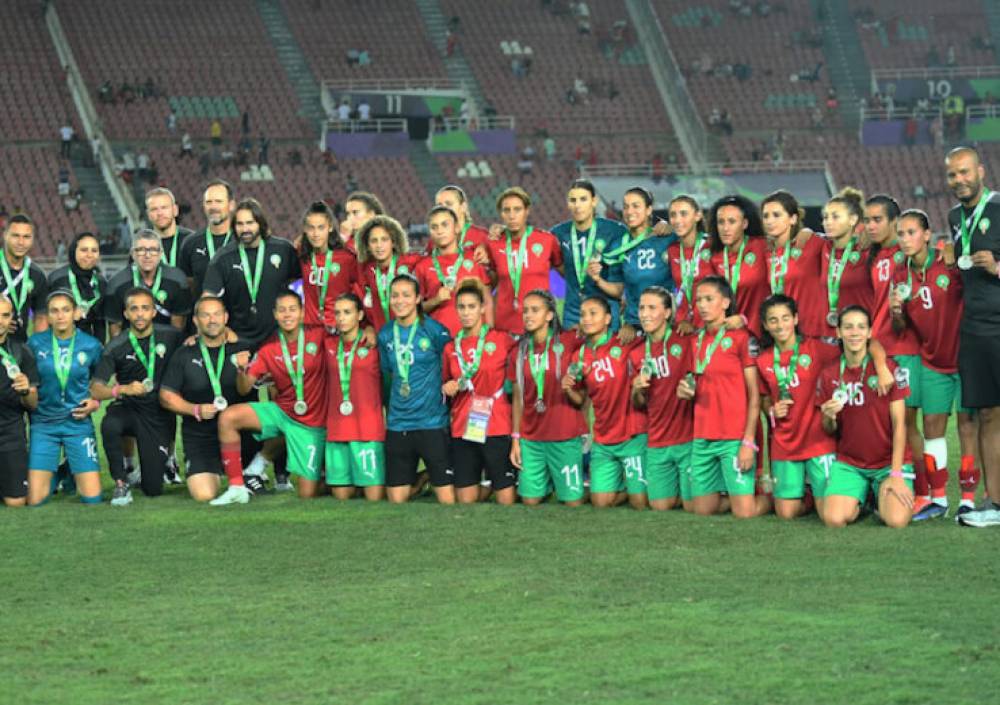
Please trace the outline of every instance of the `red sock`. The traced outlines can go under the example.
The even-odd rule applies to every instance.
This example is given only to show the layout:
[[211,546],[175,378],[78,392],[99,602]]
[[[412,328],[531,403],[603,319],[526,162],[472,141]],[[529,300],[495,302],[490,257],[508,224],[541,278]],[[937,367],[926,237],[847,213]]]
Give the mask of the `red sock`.
[[241,449],[241,444],[238,442],[234,443],[224,444],[221,447],[221,460],[230,485],[244,485]]
[[945,498],[949,474],[947,468],[937,468],[935,458],[931,455],[925,454],[924,459],[926,474],[931,490],[932,497],[936,499]]
[[913,463],[915,475],[914,482],[914,493],[916,498],[930,498],[930,492],[927,474],[923,458],[913,457]]
[[975,460],[973,455],[963,455],[961,458],[961,466],[959,476],[959,482],[961,489],[961,500],[966,501],[973,502],[975,493],[980,479],[980,470],[975,467]]

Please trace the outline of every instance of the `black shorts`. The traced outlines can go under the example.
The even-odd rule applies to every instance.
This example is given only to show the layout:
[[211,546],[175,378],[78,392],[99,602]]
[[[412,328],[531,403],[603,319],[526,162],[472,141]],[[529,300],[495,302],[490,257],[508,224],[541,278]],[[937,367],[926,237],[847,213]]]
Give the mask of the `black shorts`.
[[962,406],[970,409],[1000,407],[1000,335],[984,336],[962,332],[960,336],[958,362],[962,385]]
[[27,496],[28,458],[27,447],[22,443],[21,445],[9,444],[0,449],[0,497],[15,498],[21,498]]
[[[217,436],[210,435],[186,433],[182,431],[182,437],[184,445],[185,469],[185,477],[203,473],[212,473],[222,476],[224,472],[222,467],[220,446]],[[261,443],[255,439],[251,433],[241,433],[241,455],[244,469],[261,447]]]
[[386,486],[391,487],[411,485],[416,484],[418,462],[422,459],[430,476],[431,484],[436,487],[454,485],[454,479],[450,461],[448,429],[437,429],[406,431],[387,431],[385,440]]
[[509,458],[512,442],[510,436],[492,436],[487,438],[485,445],[458,438],[452,438],[451,446],[454,474],[454,483],[457,489],[481,484],[484,471],[494,490],[501,490],[513,486],[516,480],[514,470]]

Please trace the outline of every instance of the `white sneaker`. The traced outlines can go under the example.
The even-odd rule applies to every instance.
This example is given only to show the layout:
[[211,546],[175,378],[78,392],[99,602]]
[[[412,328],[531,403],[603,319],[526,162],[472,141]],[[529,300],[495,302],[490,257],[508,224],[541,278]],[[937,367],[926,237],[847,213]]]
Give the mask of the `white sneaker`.
[[958,523],[965,526],[977,528],[984,528],[996,526],[1000,526],[1000,510],[995,507],[991,507],[982,509],[971,511],[960,514],[957,518]]
[[224,493],[218,497],[210,501],[210,505],[215,506],[220,506],[232,504],[249,504],[251,493],[245,486],[239,485],[230,485]]

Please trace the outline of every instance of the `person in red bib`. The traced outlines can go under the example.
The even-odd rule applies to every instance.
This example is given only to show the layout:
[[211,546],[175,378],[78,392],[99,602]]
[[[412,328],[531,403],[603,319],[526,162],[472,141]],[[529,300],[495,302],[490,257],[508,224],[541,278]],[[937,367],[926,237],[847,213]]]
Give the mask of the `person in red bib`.
[[[910,393],[905,375],[895,375],[896,383],[888,395],[879,396],[877,377],[870,357],[871,316],[864,308],[852,305],[839,313],[838,330],[843,349],[842,355],[823,369],[817,384],[815,402],[823,414],[823,429],[837,440],[836,459],[828,479],[822,517],[827,526],[839,528],[856,521],[870,491],[875,492],[879,516],[886,525],[896,528],[905,527],[911,520],[913,504],[912,473],[906,441],[904,398]],[[899,369],[894,361],[888,361],[889,368],[895,373]]]
[[712,253],[710,260],[714,273],[722,277],[728,282],[734,297],[735,313],[743,317],[752,336],[759,336],[761,328],[759,319],[760,305],[770,293],[768,272],[769,254],[758,210],[750,200],[742,196],[734,195],[721,198],[713,205],[709,220],[709,247]]
[[519,342],[508,363],[508,378],[513,384],[513,424],[511,462],[519,470],[518,491],[524,505],[538,505],[554,490],[557,499],[569,506],[580,506],[584,500],[582,436],[588,432],[582,412],[570,403],[561,389],[561,380],[582,342],[575,331],[560,330],[556,301],[548,289],[534,289],[525,296],[523,314],[526,334]]
[[641,294],[638,309],[643,336],[629,351],[629,361],[633,370],[632,399],[635,407],[646,409],[648,425],[646,460],[647,499],[654,510],[671,510],[683,502],[689,506],[692,498],[690,487],[691,450],[693,435],[693,403],[678,398],[676,389],[685,371],[691,367],[691,341],[674,327],[673,298],[668,290],[659,286],[650,286]]
[[[455,294],[462,281],[471,278],[476,279],[489,286],[491,282],[486,270],[474,260],[474,248],[460,247],[459,238],[460,234],[458,216],[447,206],[434,206],[427,217],[433,250],[416,265],[414,274],[418,281],[424,297],[421,305],[424,312],[446,327],[451,335],[456,335],[461,327],[456,307]],[[485,322],[490,326],[493,322],[492,298],[486,289]]]
[[[958,359],[959,328],[964,307],[962,282],[959,269],[930,250],[931,231],[927,214],[914,209],[903,212],[898,220],[899,246],[905,258],[894,270],[890,307],[894,327],[898,330],[909,329],[915,333],[920,346],[920,367],[909,375],[911,393],[923,415],[923,465],[927,477],[921,478],[918,466],[915,491],[914,521],[944,516],[948,508],[947,487],[949,478],[946,434],[948,418],[958,403],[957,421],[961,453],[959,480],[961,495],[959,515],[973,510],[979,472],[975,469],[976,423],[971,411],[962,407]],[[917,407],[906,411],[916,416]]]
[[377,333],[394,317],[390,304],[390,284],[397,274],[412,274],[421,256],[417,254],[408,254],[408,242],[406,234],[399,222],[387,215],[379,215],[368,220],[358,233],[356,239],[360,272],[357,292],[363,301],[365,318]]
[[702,323],[693,302],[695,284],[712,272],[710,263],[711,253],[703,213],[697,201],[689,195],[678,195],[671,200],[668,207],[669,221],[677,240],[669,245],[667,251],[670,262],[672,278],[677,291],[676,304],[673,320],[677,330],[686,336],[701,327]]
[[691,340],[692,361],[677,389],[679,399],[694,401],[694,435],[691,464],[691,507],[696,514],[713,515],[725,509],[721,493],[728,492],[732,514],[739,518],[756,517],[771,510],[767,495],[756,496],[756,454],[759,449],[755,439],[760,410],[760,401],[756,363],[758,344],[745,327],[730,331],[725,324],[728,317],[735,315],[735,298],[726,279],[712,274],[697,285],[695,303],[705,325]]
[[503,232],[498,239],[489,239],[484,247],[491,267],[497,274],[496,309],[496,329],[517,335],[524,333],[521,311],[524,296],[532,289],[549,287],[550,271],[562,266],[562,254],[557,238],[549,232],[535,228],[528,223],[532,198],[520,187],[512,187],[503,191],[497,199],[497,210],[503,224]]
[[333,310],[334,302],[341,294],[356,291],[358,280],[357,257],[344,247],[337,233],[336,219],[327,205],[320,200],[310,205],[302,219],[303,235],[298,245],[298,252],[302,265],[302,286],[305,310],[305,323],[307,327],[321,326],[332,330],[336,325]]
[[486,297],[484,284],[469,278],[458,286],[455,297],[461,329],[444,347],[442,373],[442,391],[451,401],[451,453],[456,496],[459,503],[476,503],[480,497],[480,485],[484,471],[499,504],[510,505],[516,501],[515,473],[510,461],[511,445],[511,405],[505,390],[507,361],[514,342],[510,335],[490,328],[484,321]]
[[591,502],[594,507],[611,507],[628,499],[633,508],[642,509],[647,506],[646,456],[646,413],[631,404],[632,373],[629,361],[629,348],[638,341],[626,346],[610,331],[612,317],[608,301],[602,295],[585,298],[581,305],[580,330],[586,338],[562,380],[562,388],[571,402],[580,408],[588,398],[592,402],[594,417],[594,440],[591,450],[590,475]]

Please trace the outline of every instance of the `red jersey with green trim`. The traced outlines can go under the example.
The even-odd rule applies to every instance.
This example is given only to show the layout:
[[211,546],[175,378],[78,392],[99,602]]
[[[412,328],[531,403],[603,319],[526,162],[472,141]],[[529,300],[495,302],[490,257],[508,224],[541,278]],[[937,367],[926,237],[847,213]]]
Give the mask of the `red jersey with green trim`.
[[[665,447],[689,442],[693,439],[694,405],[692,401],[678,399],[676,392],[678,383],[692,366],[690,336],[681,336],[673,331],[665,340],[651,344],[652,357],[656,370],[646,391],[646,410],[648,430],[648,447]],[[629,351],[629,360],[634,376],[640,374],[646,358],[645,338],[641,338]]]
[[506,237],[502,236],[496,240],[488,240],[486,244],[492,268],[497,272],[498,280],[495,298],[496,329],[519,335],[524,332],[521,305],[526,294],[533,289],[549,289],[549,271],[562,265],[562,254],[558,240],[552,233],[538,229],[533,229],[525,235],[528,239],[524,259],[519,256],[522,237],[512,241],[509,256],[512,262],[517,261],[520,267],[521,277],[517,296],[518,306],[514,306],[515,296],[508,260]]
[[[753,335],[758,336],[761,330],[760,307],[763,302],[770,294],[768,263],[769,254],[767,242],[764,237],[747,237],[735,296],[737,313],[745,316],[748,321],[748,326]],[[712,254],[711,263],[715,274],[722,276],[733,283],[739,251],[726,253],[725,249]],[[730,272],[726,271],[726,259],[727,255]]]
[[[363,302],[366,325],[372,325],[377,332],[390,320],[394,317],[389,307],[389,316],[387,320],[378,288],[375,272],[376,264],[373,260],[359,265],[360,269],[357,293]],[[407,254],[397,259],[395,274],[388,276],[387,288],[395,275],[406,273],[413,274],[416,266],[422,257],[417,254]],[[380,272],[387,273],[387,268],[380,268]]]
[[[489,286],[490,282],[488,274],[484,268],[473,261],[473,249],[466,248],[462,261],[458,264],[458,253],[437,256],[437,263],[445,277],[455,277],[455,284],[452,289],[453,293],[451,298],[434,309],[429,315],[447,328],[452,335],[456,335],[461,328],[455,303],[454,292],[460,282],[468,278],[474,278]],[[415,274],[420,284],[421,295],[424,301],[434,298],[442,287],[442,280],[436,269],[433,256],[429,255],[420,260],[415,267]],[[458,268],[457,275],[454,271]]]
[[[576,386],[585,388],[592,402],[594,415],[594,441],[603,444],[618,444],[647,431],[646,411],[635,408],[631,402],[631,382],[633,374],[629,360],[630,346],[625,346],[614,336],[607,342],[593,350],[588,346],[583,347],[583,378]],[[579,354],[573,357],[574,363],[580,359]],[[637,345],[639,341],[634,341],[631,346]]]
[[[694,438],[708,440],[741,440],[744,433],[748,400],[744,369],[754,368],[758,350],[758,343],[745,328],[726,332],[702,374],[696,376],[696,393],[694,401]],[[697,361],[703,359],[717,332],[707,331],[700,347],[697,333],[688,339],[692,350],[691,365],[685,372],[694,372]]]
[[[493,398],[492,411],[487,430],[487,436],[501,436],[510,435],[512,430],[512,413],[510,401],[504,390],[508,357],[516,342],[506,333],[492,329],[486,334],[479,368],[472,378],[473,391],[459,391],[451,401],[451,434],[458,439],[464,435],[474,396]],[[463,373],[457,356],[456,338],[446,343],[443,351],[442,382],[459,379]],[[472,364],[480,336],[465,335],[461,342],[461,353],[466,365]]]
[[[304,341],[305,355],[303,381],[303,400],[308,404],[307,413],[301,416],[293,412],[296,399],[296,390],[284,361],[282,348],[279,339],[280,331],[265,342],[260,348],[249,366],[248,373],[258,379],[267,374],[278,391],[275,402],[290,418],[304,425],[319,428],[326,427],[326,372],[324,346],[325,330],[318,327],[305,330]],[[298,336],[293,336],[287,346],[293,369],[298,369]]]
[[887,247],[881,248],[871,264],[871,277],[873,286],[874,308],[871,312],[873,317],[873,337],[879,341],[890,356],[903,355],[917,355],[920,351],[920,344],[914,331],[908,327],[899,335],[892,329],[892,317],[889,308],[889,296],[893,281],[893,273],[900,263],[905,263],[905,258],[897,243]]
[[[471,256],[476,247],[486,243],[489,238],[489,231],[485,228],[474,224],[470,224],[462,240],[462,248]],[[423,255],[428,256],[432,253],[434,247],[433,240],[429,239],[425,247]]]
[[[792,244],[787,263],[788,271],[785,275],[783,293],[796,301],[799,319],[798,329],[805,335],[817,337],[823,335],[826,329],[825,318],[827,311],[825,281],[821,277],[825,247],[823,238],[811,236],[801,249]],[[772,265],[780,271],[783,267],[782,260],[787,245],[777,248],[769,257],[769,279]]]
[[[837,460],[862,469],[881,469],[891,466],[892,448],[892,427],[889,410],[891,401],[906,399],[910,394],[910,388],[905,375],[899,373],[898,365],[889,358],[888,365],[895,377],[896,382],[886,396],[879,396],[877,390],[877,374],[873,363],[869,362],[863,371],[861,367],[845,369],[843,379],[849,399],[838,416],[837,447]],[[822,370],[817,386],[814,403],[819,406],[832,398],[834,392],[840,385],[839,356]],[[904,462],[909,463],[911,458],[908,444],[904,453]]]
[[[356,256],[345,249],[332,250],[332,260],[328,276],[325,269],[326,255],[314,255],[302,262],[302,282],[305,311],[305,325],[310,326],[324,325],[328,327],[335,327],[334,304],[337,297],[344,293],[355,292],[358,280],[358,268]],[[322,320],[319,314],[318,302],[323,283],[329,275]]]
[[[345,401],[341,388],[341,380],[338,357],[339,336],[327,336],[324,342],[326,359],[328,412],[326,418],[326,440],[337,442],[362,441],[385,441],[385,424],[382,403],[382,383],[378,347],[367,348],[360,344],[357,348],[351,365],[349,395],[353,409],[350,415],[341,414],[341,403]],[[345,365],[352,345],[345,343]]]
[[[930,368],[939,372],[950,374],[958,371],[958,361],[959,329],[964,309],[963,287],[960,272],[957,268],[949,268],[940,260],[935,260],[929,267],[925,276],[919,266],[911,265],[911,297],[902,305],[907,321],[907,328],[915,336],[922,361]],[[898,264],[893,273],[893,283],[908,283],[906,261]],[[936,253],[931,252],[929,256],[936,257]]]
[[[706,241],[693,265],[694,271],[690,296],[683,286],[681,262],[681,244],[678,240],[668,246],[667,251],[672,277],[676,287],[675,304],[676,308],[675,321],[689,320],[696,329],[702,327],[703,323],[693,301],[694,293],[697,283],[714,272],[711,260],[712,253]],[[690,261],[693,254],[693,248],[684,247],[684,253],[685,261]]]
[[[554,337],[545,357],[545,344],[536,344],[530,340],[523,340],[514,348],[508,361],[507,374],[509,380],[519,384],[523,395],[523,407],[520,428],[521,438],[533,441],[561,441],[573,439],[587,433],[587,427],[581,410],[572,405],[561,388],[561,381],[569,365],[577,359],[578,349],[583,340],[573,331],[564,331]],[[542,396],[545,407],[544,413],[537,411],[538,390],[528,358],[529,353],[533,358],[535,366],[545,364]]]
[[[833,360],[839,359],[840,349],[836,342],[807,337],[801,340],[796,370],[788,386],[793,403],[790,407],[788,416],[782,419],[776,419],[770,433],[770,456],[772,460],[787,461],[800,461],[835,452],[837,442],[822,429],[822,415],[815,403],[816,383],[824,367]],[[761,396],[770,398],[775,402],[780,400],[780,390],[774,370],[774,358],[778,347],[772,347],[762,351],[756,362]],[[779,355],[779,365],[787,376],[793,351],[788,349]]]
[[[858,251],[855,246],[844,265],[844,271],[840,280],[839,298],[835,310],[839,312],[849,305],[860,305],[871,313],[873,312],[874,292],[871,273],[868,266],[867,253]],[[845,250],[835,250],[834,243],[826,239],[820,276],[821,300],[827,307],[827,313],[830,309],[828,294],[828,277],[831,266],[831,256],[836,260],[834,266],[839,267]],[[836,327],[824,324],[823,337],[836,337]]]

